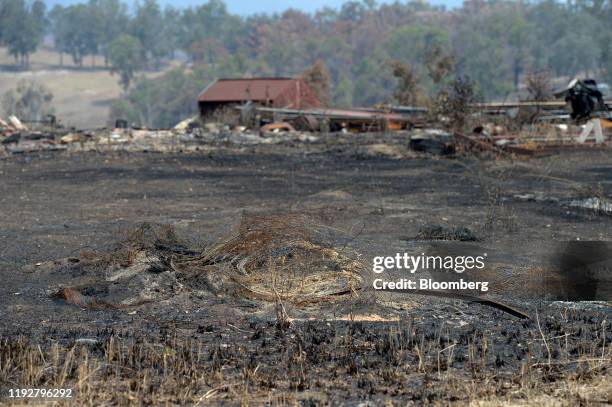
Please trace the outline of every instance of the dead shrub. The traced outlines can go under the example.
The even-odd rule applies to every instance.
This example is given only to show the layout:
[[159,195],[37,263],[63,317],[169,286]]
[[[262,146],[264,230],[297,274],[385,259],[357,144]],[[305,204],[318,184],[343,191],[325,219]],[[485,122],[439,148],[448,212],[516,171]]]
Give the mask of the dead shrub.
[[448,86],[440,91],[436,96],[431,104],[430,112],[434,121],[444,123],[448,130],[469,133],[470,130],[475,127],[472,118],[476,111],[474,105],[482,99],[477,90],[476,83],[468,77],[461,77],[456,79]]
[[394,93],[394,97],[397,103],[401,105],[416,106],[422,105],[427,101],[423,91],[419,85],[419,81],[416,73],[412,65],[395,60],[390,60],[388,64],[392,71],[393,76],[397,79],[397,84]]
[[539,101],[543,101],[551,99],[553,96],[553,90],[550,77],[550,73],[546,71],[540,71],[538,72],[531,72],[527,75],[526,84],[526,88],[529,95],[530,100]]

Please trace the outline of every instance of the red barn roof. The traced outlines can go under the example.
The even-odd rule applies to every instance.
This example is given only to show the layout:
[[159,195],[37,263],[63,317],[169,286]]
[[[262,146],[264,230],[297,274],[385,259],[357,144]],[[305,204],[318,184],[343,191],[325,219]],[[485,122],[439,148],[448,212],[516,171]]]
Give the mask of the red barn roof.
[[199,103],[226,103],[233,102],[237,103],[250,101],[257,102],[268,102],[275,106],[280,107],[303,108],[320,106],[320,103],[313,91],[309,88],[303,80],[298,78],[251,78],[247,79],[218,79],[201,92],[198,99]]

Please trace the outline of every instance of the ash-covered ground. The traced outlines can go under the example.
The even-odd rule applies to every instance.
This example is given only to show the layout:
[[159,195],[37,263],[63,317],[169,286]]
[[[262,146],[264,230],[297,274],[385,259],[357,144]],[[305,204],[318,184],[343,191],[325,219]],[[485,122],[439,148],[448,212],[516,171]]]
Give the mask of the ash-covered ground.
[[[556,241],[611,239],[612,219],[604,210],[588,210],[576,204],[594,197],[603,201],[612,195],[612,157],[597,151],[518,160],[468,156],[442,158],[416,154],[396,145],[385,147],[345,142],[334,145],[322,144],[223,146],[192,153],[80,152],[43,152],[9,156],[0,160],[0,309],[0,387],[4,403],[10,387],[73,387],[78,404],[116,403],[225,404],[349,404],[448,405],[522,403],[529,405],[606,405],[612,401],[610,384],[611,308],[605,303],[568,303],[544,301],[525,294],[525,280],[512,278],[535,264],[536,254]],[[297,304],[217,289],[215,281],[150,269],[129,269],[147,278],[112,281],[95,260],[114,251],[140,224],[171,225],[176,244],[170,252],[195,256],[235,236],[245,215],[271,216],[296,213],[337,232],[342,249],[350,250],[367,267],[360,289],[330,301]],[[371,257],[421,249],[428,242],[414,239],[426,224],[468,229],[486,246],[504,248],[496,260],[505,272],[504,282],[491,297],[526,312],[532,318],[523,320],[487,305],[401,293],[375,293],[369,289]],[[57,294],[66,287],[77,287],[85,300]],[[129,253],[126,267],[138,264],[138,252]],[[175,263],[165,268],[180,269]]]

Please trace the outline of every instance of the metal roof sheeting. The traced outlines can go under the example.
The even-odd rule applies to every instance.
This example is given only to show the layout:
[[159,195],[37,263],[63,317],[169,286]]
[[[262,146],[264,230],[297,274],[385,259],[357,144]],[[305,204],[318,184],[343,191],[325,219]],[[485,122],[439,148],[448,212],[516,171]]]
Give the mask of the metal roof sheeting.
[[252,78],[250,79],[220,79],[215,81],[200,94],[199,98],[199,102],[228,102],[251,101],[264,101],[273,100],[286,90],[291,86],[296,86],[300,79],[288,78]]

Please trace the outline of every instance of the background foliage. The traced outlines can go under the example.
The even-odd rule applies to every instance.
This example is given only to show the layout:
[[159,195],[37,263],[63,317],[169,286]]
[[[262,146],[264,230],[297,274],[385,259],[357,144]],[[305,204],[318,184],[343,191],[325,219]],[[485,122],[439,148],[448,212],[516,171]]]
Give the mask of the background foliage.
[[[348,1],[339,10],[324,8],[313,14],[292,10],[279,14],[240,17],[229,13],[221,0],[211,0],[204,4],[184,9],[161,8],[156,0],[141,0],[131,7],[119,0],[90,0],[85,3],[45,10],[43,1],[0,0],[0,42],[7,45],[19,64],[28,65],[28,55],[41,45],[45,32],[53,37],[56,50],[69,56],[81,66],[88,57],[101,56],[109,67],[115,69],[127,90],[124,99],[114,104],[113,115],[129,115],[145,125],[166,125],[196,110],[194,102],[185,98],[195,96],[207,82],[218,76],[293,76],[318,63],[329,77],[331,103],[335,105],[370,105],[391,101],[399,94],[396,85],[407,78],[407,68],[424,95],[434,96],[443,85],[431,72],[432,53],[437,53],[438,61],[453,62],[447,82],[467,76],[473,80],[483,98],[501,100],[514,93],[529,74],[546,70],[553,77],[590,76],[612,83],[612,4],[610,0],[531,1],[471,0],[458,9],[448,10],[419,1],[378,5],[374,0]],[[171,60],[187,62],[184,67],[155,80],[133,81],[137,69],[158,70]],[[122,46],[138,51],[138,58],[127,58]],[[399,67],[403,67],[403,76],[396,77]]]

